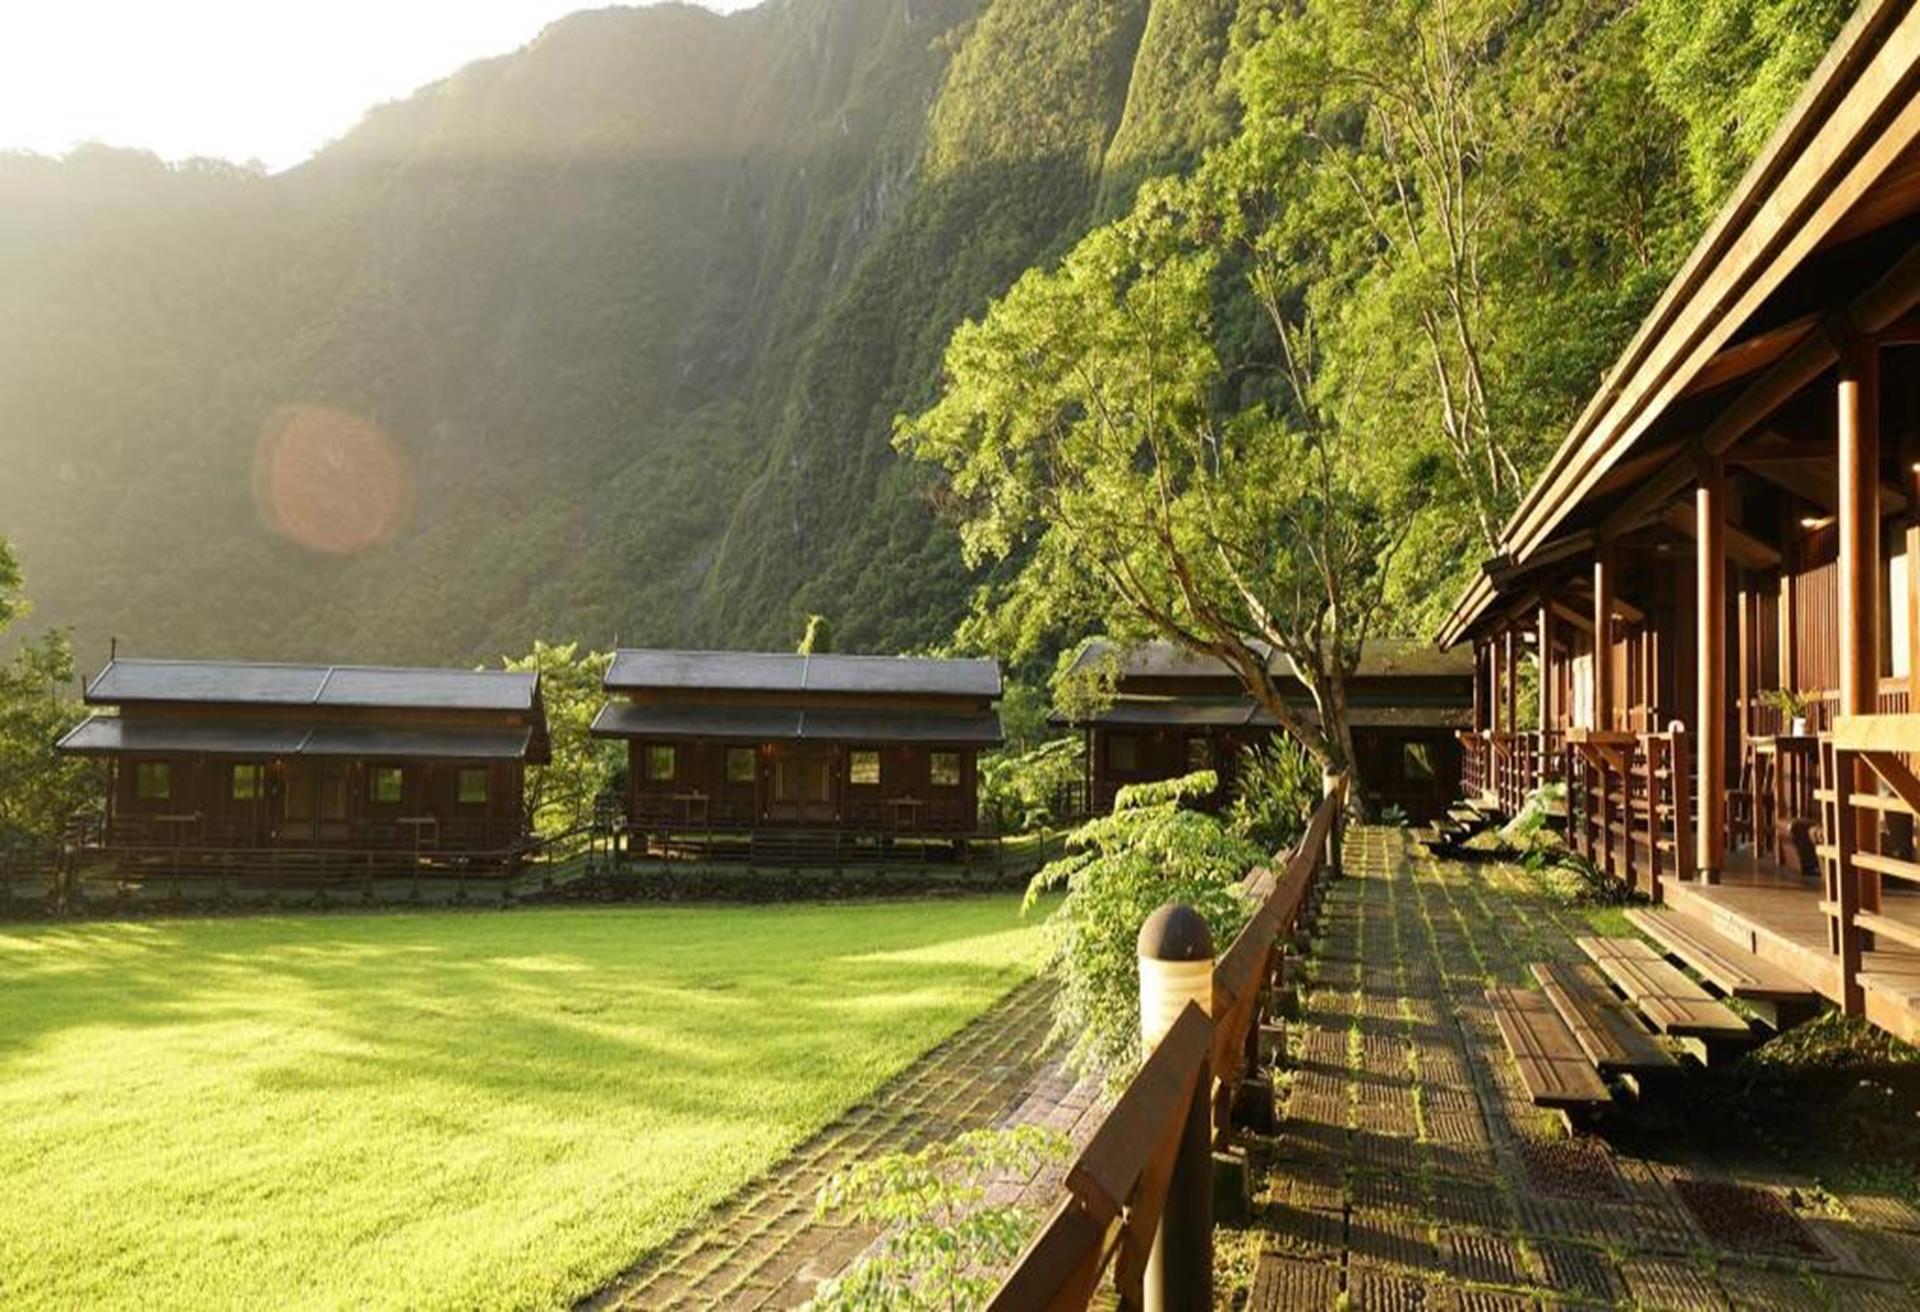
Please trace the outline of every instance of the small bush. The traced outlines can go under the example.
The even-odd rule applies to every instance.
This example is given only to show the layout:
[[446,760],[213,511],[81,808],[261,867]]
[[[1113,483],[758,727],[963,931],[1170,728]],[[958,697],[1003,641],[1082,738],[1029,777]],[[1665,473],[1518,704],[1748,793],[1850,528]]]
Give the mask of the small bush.
[[858,1163],[828,1179],[817,1199],[816,1214],[887,1227],[877,1252],[855,1263],[846,1273],[824,1285],[808,1306],[818,1312],[869,1312],[982,1307],[993,1293],[1000,1269],[1019,1255],[1038,1218],[1029,1208],[985,1202],[988,1188],[997,1177],[1026,1178],[1047,1161],[1064,1159],[1071,1147],[1063,1135],[1033,1125],[973,1132],[916,1152],[890,1154]]
[[1305,831],[1320,800],[1323,787],[1320,769],[1307,752],[1291,739],[1281,736],[1242,755],[1234,796],[1227,813],[1233,833],[1272,853],[1292,845]]
[[1083,740],[1077,737],[1052,740],[1026,752],[1000,752],[982,759],[980,770],[980,816],[989,829],[1001,833],[1021,833],[1054,827],[1065,819],[1063,803],[1074,785],[1083,779],[1085,754]]
[[1066,897],[1048,922],[1049,970],[1060,982],[1053,1036],[1066,1046],[1068,1063],[1077,1071],[1100,1073],[1116,1085],[1136,1069],[1140,1058],[1137,935],[1148,915],[1168,901],[1184,901],[1209,921],[1217,951],[1224,949],[1248,918],[1251,909],[1238,886],[1245,874],[1266,857],[1261,848],[1235,833],[1223,821],[1182,804],[1210,796],[1218,784],[1211,770],[1181,778],[1120,789],[1113,814],[1094,819],[1068,836],[1069,854],[1038,872],[1028,889],[1029,906],[1045,892],[1065,888]]

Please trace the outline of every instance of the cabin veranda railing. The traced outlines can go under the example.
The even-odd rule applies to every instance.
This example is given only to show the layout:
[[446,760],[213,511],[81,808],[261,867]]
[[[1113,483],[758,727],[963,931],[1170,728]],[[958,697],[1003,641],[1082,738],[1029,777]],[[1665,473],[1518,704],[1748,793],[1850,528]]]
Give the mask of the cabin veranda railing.
[[1677,728],[1662,732],[1572,730],[1567,733],[1563,768],[1568,788],[1567,839],[1574,851],[1614,880],[1658,900],[1663,880],[1691,877],[1694,872],[1691,765],[1686,731]]

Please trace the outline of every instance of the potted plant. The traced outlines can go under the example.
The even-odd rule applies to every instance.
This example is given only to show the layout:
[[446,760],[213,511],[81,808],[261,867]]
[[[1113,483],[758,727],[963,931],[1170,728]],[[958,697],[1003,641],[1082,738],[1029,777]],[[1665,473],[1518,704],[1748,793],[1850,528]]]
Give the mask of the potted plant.
[[1761,694],[1762,701],[1776,710],[1780,714],[1786,733],[1790,736],[1805,736],[1808,731],[1808,711],[1814,699],[1813,693],[1787,688],[1767,690]]

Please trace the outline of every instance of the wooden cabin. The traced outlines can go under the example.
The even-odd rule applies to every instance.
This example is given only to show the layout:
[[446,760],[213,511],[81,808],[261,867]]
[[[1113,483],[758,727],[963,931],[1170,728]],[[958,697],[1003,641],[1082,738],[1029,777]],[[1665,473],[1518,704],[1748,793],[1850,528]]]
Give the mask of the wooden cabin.
[[[1212,768],[1221,780],[1210,804],[1221,807],[1234,795],[1242,753],[1268,742],[1278,727],[1272,715],[1258,706],[1229,667],[1212,657],[1197,656],[1158,640],[1117,653],[1102,641],[1088,644],[1077,657],[1072,672],[1086,673],[1112,666],[1106,677],[1116,677],[1112,701],[1084,722],[1057,714],[1054,721],[1079,727],[1086,736],[1087,794],[1092,811],[1108,811],[1119,788]],[[1458,732],[1471,724],[1473,669],[1469,654],[1440,652],[1420,641],[1376,640],[1368,644],[1349,688],[1349,711],[1360,775],[1372,807],[1398,806],[1412,821],[1426,822],[1458,796],[1462,755]],[[1289,699],[1313,717],[1311,699],[1286,658],[1276,653],[1269,660]]]
[[631,834],[652,847],[739,846],[757,834],[805,832],[830,837],[822,850],[836,856],[888,850],[895,838],[938,839],[951,851],[978,832],[978,755],[1001,742],[999,669],[992,660],[621,649],[604,680],[613,699],[599,712],[592,732],[628,743],[627,825]]
[[1920,11],[1911,0],[1867,0],[1635,336],[1505,528],[1500,549],[1458,601],[1439,640],[1476,652],[1475,724],[1466,736],[1468,791],[1506,811],[1542,781],[1566,780],[1569,842],[1598,865],[1667,904],[1720,949],[1786,969],[1810,991],[1910,1039],[1920,1039],[1920,865],[1914,858],[1920,675],[1920,156]]
[[548,761],[548,732],[537,674],[493,671],[116,659],[85,690],[86,703],[116,712],[94,714],[62,738],[58,750],[106,762],[106,809],[99,844],[126,857],[191,850],[207,853],[264,852],[333,854],[336,865],[372,869],[422,861],[507,864],[528,839],[523,804],[525,766]]

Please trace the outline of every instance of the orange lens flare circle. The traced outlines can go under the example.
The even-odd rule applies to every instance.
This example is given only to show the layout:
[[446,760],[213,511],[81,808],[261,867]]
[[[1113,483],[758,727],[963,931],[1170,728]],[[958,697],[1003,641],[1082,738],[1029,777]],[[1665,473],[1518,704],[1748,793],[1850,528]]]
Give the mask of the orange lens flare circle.
[[383,427],[363,416],[335,407],[305,404],[281,407],[268,419],[256,448],[253,478],[254,501],[263,522],[286,539],[317,553],[346,556],[362,553],[390,541],[404,525],[414,504],[415,480],[411,463]]

